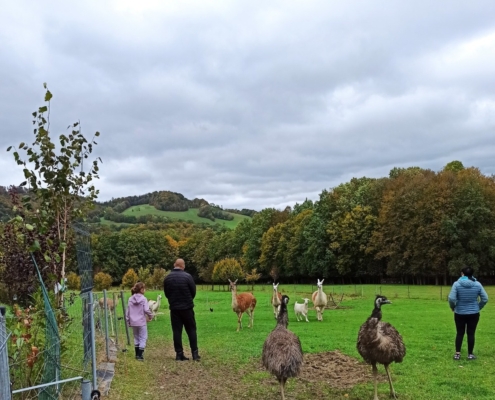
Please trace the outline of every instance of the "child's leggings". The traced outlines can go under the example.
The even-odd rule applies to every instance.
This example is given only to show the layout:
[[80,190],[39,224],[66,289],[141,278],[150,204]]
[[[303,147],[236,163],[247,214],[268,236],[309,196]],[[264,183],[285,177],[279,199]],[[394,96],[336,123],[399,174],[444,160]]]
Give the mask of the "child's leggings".
[[139,347],[139,348],[143,349],[146,347],[147,335],[148,337],[147,330],[147,326],[145,325],[143,326],[134,326],[132,327],[134,338],[134,345]]

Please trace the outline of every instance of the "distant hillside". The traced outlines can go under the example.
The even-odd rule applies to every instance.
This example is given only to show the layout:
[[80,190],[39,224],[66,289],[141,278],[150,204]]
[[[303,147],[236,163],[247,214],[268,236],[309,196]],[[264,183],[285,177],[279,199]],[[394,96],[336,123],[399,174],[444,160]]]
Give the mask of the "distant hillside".
[[[95,208],[88,213],[88,222],[108,225],[123,224],[165,223],[179,220],[188,221],[197,224],[219,224],[233,229],[241,221],[254,215],[256,211],[248,209],[231,209],[225,210],[221,207],[202,199],[197,198],[190,200],[179,193],[167,191],[157,191],[141,195],[116,198],[105,202],[95,202]],[[0,222],[4,222],[13,217],[12,205],[7,187],[0,186]],[[22,195],[26,193],[23,188],[18,188],[18,192]]]
[[213,224],[217,223],[225,226],[229,228],[235,228],[242,220],[251,218],[247,216],[236,214],[228,214],[232,216],[232,220],[216,219],[213,221],[207,218],[199,217],[198,214],[199,209],[195,208],[191,208],[186,211],[165,211],[157,210],[154,206],[148,205],[140,205],[131,207],[122,213],[123,216],[132,218],[133,217],[137,219],[149,216],[154,216],[167,218],[172,220],[176,220],[180,219],[185,221],[189,221],[193,223],[202,223]]

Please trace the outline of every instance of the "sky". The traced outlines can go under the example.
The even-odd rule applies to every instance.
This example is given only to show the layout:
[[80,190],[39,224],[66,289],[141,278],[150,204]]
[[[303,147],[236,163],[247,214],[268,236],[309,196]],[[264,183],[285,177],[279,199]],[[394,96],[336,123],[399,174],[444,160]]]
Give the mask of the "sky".
[[450,161],[459,160],[467,167],[474,166],[489,176],[495,172],[495,1],[417,0],[332,1],[182,0],[12,1],[0,0],[0,186],[21,183],[22,171],[5,148],[34,140],[31,113],[43,104],[45,81],[53,95],[50,114],[51,136],[65,135],[68,124],[79,121],[88,140],[97,131],[102,132],[92,155],[103,160],[97,185],[100,201],[161,190],[179,192],[191,199],[198,197],[226,208],[282,208],[308,199],[317,200],[320,193],[356,177],[385,177],[393,167],[417,166],[439,171]]

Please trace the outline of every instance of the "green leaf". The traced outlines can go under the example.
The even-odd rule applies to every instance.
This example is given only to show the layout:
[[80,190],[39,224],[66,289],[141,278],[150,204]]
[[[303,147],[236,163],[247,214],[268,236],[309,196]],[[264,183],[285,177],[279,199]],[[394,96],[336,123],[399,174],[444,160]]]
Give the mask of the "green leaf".
[[10,146],[7,148],[7,152],[9,152],[12,148],[12,146]]
[[18,147],[21,148],[23,148],[25,144],[24,142],[21,142]]
[[46,106],[41,106],[43,107],[39,107],[39,113],[43,113],[47,111],[48,109],[48,107]]
[[45,101],[50,101],[53,96],[52,94],[48,89],[45,95]]
[[65,242],[61,242],[59,246],[59,251],[64,251],[66,249],[67,245]]
[[55,259],[58,264],[61,260],[61,256],[60,258],[59,254],[55,254]]
[[47,263],[51,262],[51,257],[49,255],[45,254],[44,253],[44,258]]
[[29,247],[29,251],[32,252],[39,250],[41,248],[40,244],[38,240],[35,240],[33,244]]
[[100,136],[100,132],[96,132],[95,135],[96,137]]
[[34,228],[34,226],[30,224],[27,224],[25,225],[27,230],[32,231]]

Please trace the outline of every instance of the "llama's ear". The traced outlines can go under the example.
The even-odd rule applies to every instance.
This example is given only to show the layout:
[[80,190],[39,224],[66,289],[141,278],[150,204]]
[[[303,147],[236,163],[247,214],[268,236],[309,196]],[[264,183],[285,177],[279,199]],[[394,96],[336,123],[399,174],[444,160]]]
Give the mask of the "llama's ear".
[[238,279],[236,279],[234,283],[235,285],[237,283]]
[[232,283],[230,279],[229,280],[228,278],[229,283],[233,284]]
[[324,280],[323,278],[320,283],[323,284]]

